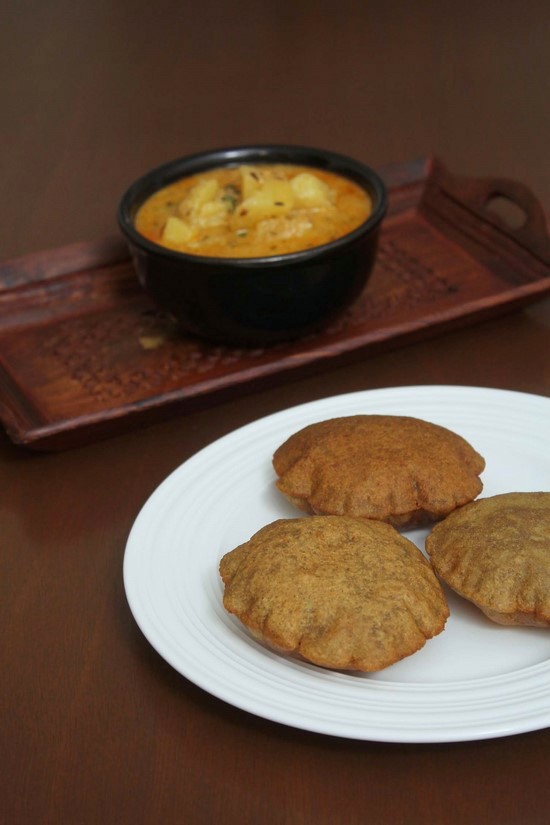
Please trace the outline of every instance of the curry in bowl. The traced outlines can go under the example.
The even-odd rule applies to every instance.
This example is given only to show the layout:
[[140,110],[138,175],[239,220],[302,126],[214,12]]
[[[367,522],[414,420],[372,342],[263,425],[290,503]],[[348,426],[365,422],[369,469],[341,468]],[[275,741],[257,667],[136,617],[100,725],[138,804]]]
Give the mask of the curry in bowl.
[[288,254],[327,244],[351,232],[367,220],[373,209],[372,200],[366,190],[350,179],[330,171],[292,164],[259,164],[215,168],[179,179],[160,189],[144,201],[135,217],[135,229],[147,239],[177,252],[223,258],[260,258]]

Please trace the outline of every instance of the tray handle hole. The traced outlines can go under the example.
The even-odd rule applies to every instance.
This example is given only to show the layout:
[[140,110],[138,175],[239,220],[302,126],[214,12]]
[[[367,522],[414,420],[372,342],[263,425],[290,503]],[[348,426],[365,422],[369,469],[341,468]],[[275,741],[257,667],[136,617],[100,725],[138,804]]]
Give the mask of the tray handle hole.
[[508,227],[513,230],[517,230],[522,228],[526,225],[528,216],[523,208],[507,196],[499,194],[491,194],[484,204],[485,209],[500,219]]

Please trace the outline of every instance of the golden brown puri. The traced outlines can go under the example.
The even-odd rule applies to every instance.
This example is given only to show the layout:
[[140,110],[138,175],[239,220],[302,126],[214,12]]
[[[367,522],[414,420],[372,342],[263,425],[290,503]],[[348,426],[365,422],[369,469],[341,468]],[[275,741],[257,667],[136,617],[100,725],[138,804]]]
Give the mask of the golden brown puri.
[[386,521],[401,529],[441,519],[457,507],[476,498],[483,486],[479,477],[485,466],[484,459],[460,436],[443,427],[413,417],[378,415],[358,415],[331,419],[308,426],[291,436],[274,454],[273,465],[278,476],[277,487],[297,508],[312,514],[348,515]]
[[516,625],[550,626],[550,492],[520,493],[516,492],[485,498],[469,504],[434,527],[426,542],[426,549],[439,576],[455,591],[478,606],[490,619],[501,624]]
[[314,516],[276,521],[264,527],[249,540],[224,556],[220,564],[220,573],[225,585],[224,604],[259,639],[276,649],[328,668],[363,671],[379,670],[419,650],[427,640],[443,630],[448,614],[448,607],[440,585],[429,563],[416,546],[387,524],[348,517]]

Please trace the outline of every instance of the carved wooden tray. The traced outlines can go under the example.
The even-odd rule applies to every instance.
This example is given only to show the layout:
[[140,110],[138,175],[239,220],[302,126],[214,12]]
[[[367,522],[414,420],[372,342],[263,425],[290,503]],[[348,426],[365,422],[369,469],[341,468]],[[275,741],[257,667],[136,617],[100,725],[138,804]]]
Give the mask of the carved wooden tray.
[[[0,419],[13,442],[40,449],[62,449],[177,414],[243,392],[386,349],[507,311],[512,307],[531,302],[550,292],[550,245],[544,212],[530,191],[519,183],[493,179],[473,180],[453,177],[439,161],[431,159],[395,166],[381,171],[390,191],[390,207],[383,228],[378,259],[371,280],[355,304],[323,332],[265,349],[234,349],[207,345],[179,335],[170,319],[158,314],[140,288],[122,239],[73,245],[0,264]],[[521,228],[513,228],[492,209],[497,198],[512,203],[522,216]]]

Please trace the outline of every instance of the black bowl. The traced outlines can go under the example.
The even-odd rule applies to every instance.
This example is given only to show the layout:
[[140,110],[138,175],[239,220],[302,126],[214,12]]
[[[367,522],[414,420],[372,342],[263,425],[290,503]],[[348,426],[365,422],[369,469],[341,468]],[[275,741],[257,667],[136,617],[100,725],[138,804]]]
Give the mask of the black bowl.
[[[118,212],[119,225],[127,240],[139,280],[156,305],[176,318],[183,331],[215,343],[243,346],[259,346],[293,339],[322,327],[354,301],[363,289],[370,275],[375,257],[380,225],[386,211],[387,199],[384,183],[372,169],[350,158],[328,151],[300,146],[268,145],[218,149],[175,160],[150,171],[131,185],[121,199]],[[260,163],[295,164],[328,170],[351,179],[367,191],[373,201],[373,212],[364,223],[348,234],[327,244],[294,253],[260,258],[221,258],[192,255],[167,249],[148,240],[136,231],[134,224],[135,215],[143,202],[156,191],[180,178],[221,166]]]

